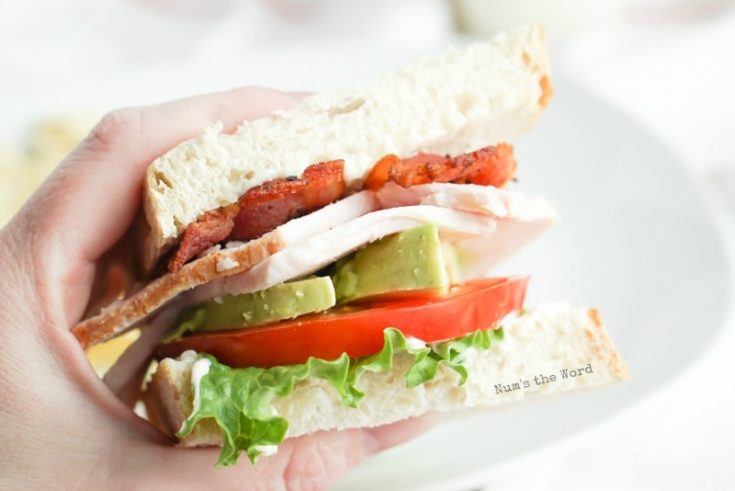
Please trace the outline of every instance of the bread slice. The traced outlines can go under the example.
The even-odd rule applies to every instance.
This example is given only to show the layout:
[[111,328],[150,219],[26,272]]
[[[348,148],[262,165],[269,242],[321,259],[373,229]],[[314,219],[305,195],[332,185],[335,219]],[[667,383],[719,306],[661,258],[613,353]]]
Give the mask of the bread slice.
[[523,27],[500,33],[490,40],[423,59],[414,65],[380,79],[369,85],[311,96],[290,111],[276,113],[270,117],[244,123],[232,134],[224,134],[219,124],[209,128],[201,135],[181,143],[154,161],[149,168],[145,181],[144,208],[148,233],[143,245],[143,266],[148,271],[185,229],[205,212],[234,202],[248,189],[272,178],[300,175],[311,164],[334,159],[345,159],[345,179],[354,186],[379,158],[389,153],[407,157],[419,151],[454,154],[513,139],[528,129],[542,112],[551,95],[548,58],[542,26]]
[[[478,354],[469,366],[469,376],[465,385],[459,387],[457,373],[441,365],[435,379],[415,388],[406,388],[404,376],[408,360],[401,355],[397,356],[393,370],[387,373],[365,373],[358,386],[366,394],[357,409],[342,406],[335,390],[324,380],[310,379],[299,382],[291,394],[274,401],[275,412],[289,421],[288,438],[323,430],[372,427],[435,411],[442,412],[466,408],[498,406],[530,398],[603,385],[628,378],[628,370],[604,328],[596,309],[572,309],[566,304],[543,304],[504,324],[505,338],[485,352]],[[146,390],[145,401],[149,418],[168,435],[176,434],[192,410],[193,393],[191,382],[191,370],[194,360],[184,356],[178,360],[163,359]],[[203,420],[179,445],[187,447],[220,445],[221,437],[217,426],[210,420]],[[534,377],[549,376],[546,383],[538,384]],[[579,371],[575,376],[561,374],[564,369]]]

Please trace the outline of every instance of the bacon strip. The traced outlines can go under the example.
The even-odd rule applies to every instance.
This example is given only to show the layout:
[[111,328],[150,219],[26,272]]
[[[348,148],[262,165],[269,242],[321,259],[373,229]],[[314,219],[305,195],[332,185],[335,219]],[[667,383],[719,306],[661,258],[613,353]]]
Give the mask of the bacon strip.
[[257,238],[294,218],[314,211],[342,197],[345,191],[345,185],[343,176],[344,160],[335,160],[312,165],[306,168],[301,178],[292,177],[272,180],[250,189],[235,204],[207,212],[194,223],[187,227],[178,248],[168,262],[168,272],[177,272],[190,260],[213,245],[228,239],[248,241]]
[[168,272],[175,272],[179,270],[192,258],[216,244],[227,239],[230,235],[234,225],[234,219],[241,209],[236,205],[231,205],[210,211],[201,216],[197,221],[188,226],[185,230],[178,248],[168,261]]
[[294,218],[314,211],[342,197],[345,191],[345,184],[343,176],[344,160],[335,160],[312,165],[306,168],[300,179],[292,178],[278,179],[267,182],[246,192],[238,201],[240,212],[236,218],[231,238],[246,241],[257,238]]
[[501,187],[513,177],[516,167],[512,146],[504,143],[494,146],[488,146],[472,152],[453,157],[424,153],[405,159],[401,159],[395,155],[388,155],[379,160],[367,176],[364,185],[366,189],[377,190],[390,180],[404,187],[435,182],[468,183]]

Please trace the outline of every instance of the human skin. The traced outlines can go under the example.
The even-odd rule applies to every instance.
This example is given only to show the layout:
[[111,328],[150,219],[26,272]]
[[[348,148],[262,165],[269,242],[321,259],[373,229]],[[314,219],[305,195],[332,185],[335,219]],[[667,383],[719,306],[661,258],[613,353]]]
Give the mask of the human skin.
[[[287,108],[300,100],[300,96],[266,89],[246,88],[146,107],[129,108],[109,113],[56,169],[7,226],[0,231],[0,467],[0,489],[225,489],[312,490],[325,488],[350,468],[375,452],[402,442],[420,432],[427,422],[412,420],[376,429],[322,432],[286,441],[275,456],[263,458],[254,466],[244,459],[230,468],[214,469],[219,449],[180,449],[127,407],[115,393],[135,376],[135,367],[116,369],[116,383],[107,385],[96,376],[70,329],[80,319],[88,302],[99,258],[119,240],[131,224],[141,201],[143,176],[147,165],[157,156],[218,120],[229,130],[244,120],[265,116],[277,108]],[[141,350],[151,349],[151,343],[135,346]]]

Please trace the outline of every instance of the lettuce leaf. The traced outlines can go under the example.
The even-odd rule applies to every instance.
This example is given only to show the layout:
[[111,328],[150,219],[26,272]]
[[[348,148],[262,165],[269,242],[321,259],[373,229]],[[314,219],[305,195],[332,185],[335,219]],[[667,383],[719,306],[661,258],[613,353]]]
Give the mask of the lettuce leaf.
[[406,353],[412,357],[411,365],[405,375],[407,387],[416,387],[434,378],[441,363],[458,372],[460,385],[464,384],[468,375],[466,366],[478,350],[485,350],[504,338],[502,328],[493,330],[481,330],[465,336],[444,342],[423,346],[394,328],[384,330],[384,346],[380,352],[363,358],[352,359],[345,354],[333,361],[311,358],[304,364],[266,368],[231,368],[218,362],[212,355],[204,355],[211,363],[209,370],[200,380],[194,409],[177,434],[180,439],[189,435],[201,420],[213,418],[222,431],[223,443],[217,466],[221,467],[234,464],[243,451],[253,463],[267,446],[277,445],[282,442],[288,429],[288,422],[275,413],[271,403],[275,398],[287,396],[293,389],[296,383],[309,377],[322,379],[330,383],[340,396],[344,405],[356,408],[364,395],[356,386],[364,372],[386,372],[392,369],[395,354]]

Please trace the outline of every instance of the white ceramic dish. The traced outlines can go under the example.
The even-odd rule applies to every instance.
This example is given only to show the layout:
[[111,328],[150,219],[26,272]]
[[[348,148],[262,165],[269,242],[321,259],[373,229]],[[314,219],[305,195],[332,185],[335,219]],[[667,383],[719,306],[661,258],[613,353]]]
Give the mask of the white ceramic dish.
[[520,190],[546,195],[556,206],[561,218],[557,227],[502,266],[501,272],[533,274],[527,305],[542,300],[567,299],[579,306],[598,306],[618,347],[631,368],[632,380],[623,384],[498,411],[463,414],[444,423],[413,442],[381,454],[348,474],[334,489],[343,490],[440,490],[467,489],[489,481],[498,465],[560,442],[622,412],[670,381],[708,347],[729,314],[728,302],[732,285],[730,263],[723,240],[699,190],[676,159],[656,142],[646,131],[611,108],[557,77],[557,97],[536,129],[518,144]]

